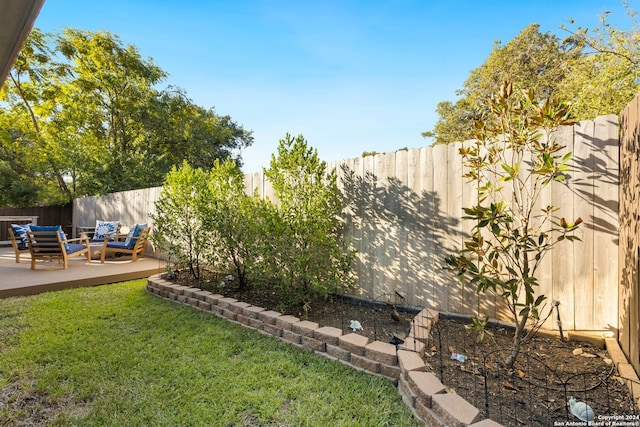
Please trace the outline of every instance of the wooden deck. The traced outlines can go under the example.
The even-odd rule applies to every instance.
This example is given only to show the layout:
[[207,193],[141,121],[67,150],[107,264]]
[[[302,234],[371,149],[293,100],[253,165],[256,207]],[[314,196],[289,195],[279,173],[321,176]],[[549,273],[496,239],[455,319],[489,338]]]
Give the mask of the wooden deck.
[[84,257],[70,259],[68,269],[64,269],[56,263],[38,263],[35,270],[30,269],[31,260],[29,254],[22,254],[20,263],[16,263],[12,247],[0,247],[0,298],[29,295],[78,287],[94,286],[141,278],[145,278],[164,270],[164,261],[148,257],[132,262],[130,257],[117,258],[113,261],[106,260],[102,265],[99,260],[87,264]]

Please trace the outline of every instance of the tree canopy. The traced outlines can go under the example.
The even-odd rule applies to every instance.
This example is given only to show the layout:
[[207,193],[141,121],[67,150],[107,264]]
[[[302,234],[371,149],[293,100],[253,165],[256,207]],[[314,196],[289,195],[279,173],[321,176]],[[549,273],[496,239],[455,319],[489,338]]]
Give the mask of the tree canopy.
[[227,116],[220,116],[213,110],[196,105],[182,89],[174,87],[158,88],[168,75],[150,59],[144,59],[134,46],[124,44],[116,34],[67,29],[59,33],[45,34],[34,28],[0,93],[0,188],[5,189],[0,204],[12,206],[66,202],[77,196],[90,195],[161,185],[169,170],[185,161],[193,167],[211,168],[215,160],[233,157],[241,165],[239,150],[253,143],[252,134]]
[[607,22],[607,14],[602,14],[600,27],[591,30],[577,26],[572,22],[562,27],[567,37],[560,38],[550,32],[542,33],[538,24],[529,25],[505,45],[496,40],[492,51],[481,66],[473,70],[461,89],[456,92],[458,101],[442,101],[437,106],[438,119],[433,130],[421,133],[425,137],[433,138],[436,144],[466,140],[473,137],[473,121],[481,118],[477,106],[498,86],[504,81],[511,81],[515,90],[532,89],[537,97],[563,99],[572,104],[572,111],[577,120],[591,119],[604,114],[618,114],[637,93],[640,86],[640,34],[635,13],[627,5],[627,14],[633,23],[631,29],[621,30]]

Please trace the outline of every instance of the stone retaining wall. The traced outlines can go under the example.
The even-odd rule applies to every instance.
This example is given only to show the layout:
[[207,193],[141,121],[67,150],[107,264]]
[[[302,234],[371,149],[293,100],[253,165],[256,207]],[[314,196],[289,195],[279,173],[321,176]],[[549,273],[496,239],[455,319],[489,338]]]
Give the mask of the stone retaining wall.
[[446,388],[433,373],[427,372],[423,358],[425,341],[433,324],[438,318],[438,313],[428,309],[422,310],[414,319],[411,330],[404,344],[397,346],[381,341],[370,342],[367,337],[353,333],[343,334],[341,329],[329,327],[259,307],[201,289],[177,285],[165,280],[159,274],[148,278],[147,290],[155,295],[205,311],[279,339],[287,343],[309,350],[366,372],[387,378],[397,386],[403,400],[416,416],[430,426],[459,426],[492,427],[501,425],[489,419],[483,420],[480,411],[457,394],[447,392]]

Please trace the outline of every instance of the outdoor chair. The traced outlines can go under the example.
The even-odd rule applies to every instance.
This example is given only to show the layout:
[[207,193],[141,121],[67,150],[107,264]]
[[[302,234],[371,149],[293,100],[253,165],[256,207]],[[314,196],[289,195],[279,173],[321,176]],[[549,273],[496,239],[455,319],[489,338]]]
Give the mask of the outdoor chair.
[[28,240],[27,241],[31,257],[31,269],[35,269],[36,265],[36,261],[41,260],[51,261],[56,260],[63,265],[64,270],[68,268],[68,259],[85,254],[87,257],[87,263],[91,262],[89,241],[85,236],[77,239],[67,239],[60,226],[31,226],[27,233]]
[[149,237],[150,229],[146,224],[135,224],[130,230],[125,241],[112,241],[105,237],[101,253],[101,263],[104,263],[107,255],[111,255],[112,260],[118,254],[131,255],[134,262],[139,258],[137,257],[144,258],[144,254],[146,243]]
[[119,230],[121,229],[120,222],[116,220],[96,220],[95,227],[90,227],[84,226],[79,228],[81,237],[90,237],[90,257],[94,260],[100,259],[105,239],[112,241],[119,237]]
[[15,253],[16,264],[20,262],[20,255],[24,253],[29,253],[29,249],[27,241],[27,237],[26,232],[29,226],[25,225],[15,224],[11,224],[8,229],[9,238]]

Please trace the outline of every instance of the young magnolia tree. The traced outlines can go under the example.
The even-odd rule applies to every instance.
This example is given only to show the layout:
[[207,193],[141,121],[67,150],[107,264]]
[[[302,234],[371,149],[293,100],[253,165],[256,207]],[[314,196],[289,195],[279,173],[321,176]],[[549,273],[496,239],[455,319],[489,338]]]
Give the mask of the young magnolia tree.
[[[537,208],[541,192],[546,186],[564,181],[572,154],[563,152],[564,147],[555,140],[555,131],[559,126],[573,123],[568,105],[548,98],[543,102],[537,102],[532,91],[513,92],[512,84],[505,82],[497,93],[487,99],[484,105],[483,118],[474,121],[475,145],[460,149],[467,172],[464,177],[477,184],[478,197],[476,206],[464,208],[465,220],[474,221],[471,237],[464,242],[464,247],[458,254],[447,257],[446,263],[462,280],[475,286],[478,293],[492,292],[504,299],[515,327],[513,346],[506,362],[511,368],[517,358],[528,321],[540,321],[539,311],[546,296],[538,294],[538,271],[545,254],[563,240],[579,240],[574,233],[582,220],[569,221],[555,215],[560,207],[550,206]],[[484,326],[488,319],[480,320],[476,317],[473,324]]]

